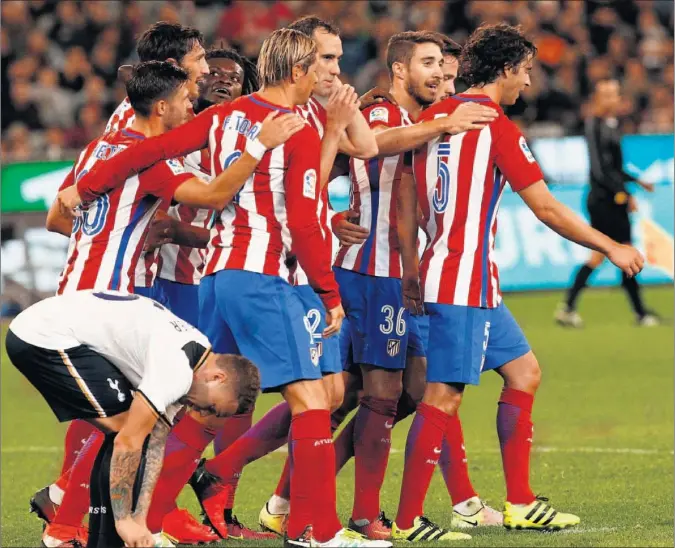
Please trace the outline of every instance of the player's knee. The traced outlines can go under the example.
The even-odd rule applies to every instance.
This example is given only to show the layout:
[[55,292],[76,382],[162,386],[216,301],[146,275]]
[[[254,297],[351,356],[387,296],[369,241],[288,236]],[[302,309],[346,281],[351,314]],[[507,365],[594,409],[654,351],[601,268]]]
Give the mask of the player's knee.
[[364,388],[364,396],[369,396],[377,399],[398,401],[403,391],[403,387],[402,378],[396,379],[389,379],[385,382],[377,384],[373,383]]
[[502,373],[506,386],[518,390],[533,394],[537,391],[541,383],[542,375],[541,369],[534,354],[530,351],[529,353],[504,367]]
[[403,386],[404,392],[403,397],[407,394],[416,404],[421,401],[424,395],[426,384],[426,359],[423,357],[410,357],[408,360],[403,379]]
[[456,414],[462,400],[464,385],[462,384],[428,383],[422,401],[426,404],[436,408],[449,415]]

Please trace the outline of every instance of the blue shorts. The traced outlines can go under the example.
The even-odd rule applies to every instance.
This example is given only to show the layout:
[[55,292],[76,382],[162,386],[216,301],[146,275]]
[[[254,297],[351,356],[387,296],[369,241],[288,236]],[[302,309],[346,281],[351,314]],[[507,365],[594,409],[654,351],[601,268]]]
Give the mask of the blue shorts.
[[322,378],[316,347],[305,325],[306,318],[303,303],[294,287],[278,277],[239,270],[223,270],[202,278],[199,288],[199,318],[198,327],[208,338],[215,352],[240,354],[250,359],[259,368],[261,376],[261,388],[267,392],[300,380],[313,380]]
[[161,304],[166,306],[166,301],[160,287],[158,288],[155,279],[155,283],[150,287],[146,287],[134,286],[134,294],[140,295],[151,299]]
[[156,278],[155,282],[153,286],[153,290],[158,297],[162,299],[160,303],[165,305],[171,312],[184,321],[196,327],[199,320],[199,285],[185,284],[160,278]]
[[428,340],[429,318],[425,315],[418,316],[410,315],[408,322],[409,336],[407,350],[407,357],[425,357]]
[[408,339],[408,325],[409,314],[402,301],[401,279],[370,276],[335,267],[335,277],[339,285],[342,302],[348,321],[341,331],[342,340],[340,346],[341,350],[351,344],[351,363],[347,364],[347,355],[344,360],[349,369],[350,364],[365,364],[392,370],[401,370],[405,368]]
[[429,316],[429,331],[427,351],[427,382],[458,383],[478,385],[481,372],[493,370],[529,352],[530,348],[525,336],[507,307],[502,303],[496,308],[490,309],[432,303],[425,303]]
[[342,369],[342,364],[340,359],[339,334],[325,339],[321,335],[327,325],[325,320],[326,314],[326,309],[318,295],[310,285],[304,285],[295,287],[304,306],[306,321],[305,326],[314,341],[314,345],[318,353],[319,359],[319,368],[323,374],[341,373]]

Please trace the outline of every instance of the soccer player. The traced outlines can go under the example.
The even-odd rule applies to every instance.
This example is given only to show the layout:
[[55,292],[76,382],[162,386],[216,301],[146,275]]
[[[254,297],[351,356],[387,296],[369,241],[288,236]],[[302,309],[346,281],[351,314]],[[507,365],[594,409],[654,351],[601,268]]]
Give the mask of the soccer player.
[[[620,83],[613,79],[604,79],[596,82],[592,100],[592,115],[585,120],[585,134],[588,147],[590,164],[590,191],[586,200],[591,226],[615,240],[627,244],[631,242],[630,213],[637,211],[637,200],[627,192],[626,183],[635,182],[650,193],[654,190],[653,184],[640,181],[624,171],[617,116],[621,106]],[[593,273],[603,262],[605,258],[601,252],[593,251],[588,261],[578,269],[573,284],[568,290],[566,301],[559,306],[555,313],[555,319],[560,325],[572,327],[583,327],[583,322],[576,309],[577,300]],[[636,317],[637,325],[648,327],[659,325],[659,318],[644,307],[637,279],[623,273],[621,284],[627,294]]]
[[[194,84],[209,71],[204,58],[203,37],[197,29],[162,21],[154,24],[141,35],[137,45],[137,52],[141,61],[172,61],[188,71]],[[61,477],[53,484],[37,492],[31,500],[31,509],[48,523],[52,520],[56,508],[61,501],[69,477],[68,473],[84,442],[94,431],[90,425],[83,421],[72,421],[66,435]],[[111,116],[106,128],[106,133],[127,127],[134,121],[134,110],[127,96]],[[47,229],[70,236],[72,221],[69,216],[60,215],[56,203],[47,220]],[[131,67],[125,67],[126,73],[131,74]]]
[[[289,112],[308,101],[316,80],[316,47],[311,39],[296,31],[285,29],[272,33],[263,44],[258,63],[262,91],[229,104],[210,108],[180,129],[118,154],[102,175],[93,172],[79,180],[78,191],[88,198],[93,184],[116,185],[131,172],[143,168],[164,157],[176,157],[209,145],[213,169],[217,172],[238,159],[246,149],[262,162],[231,205],[222,210],[213,231],[204,277],[200,284],[200,323],[217,352],[237,351],[254,359],[261,369],[261,384],[264,390],[279,390],[291,409],[290,447],[293,462],[291,511],[287,528],[288,542],[304,545],[314,542],[342,545],[373,545],[358,535],[340,527],[335,508],[334,452],[331,438],[329,404],[312,341],[308,338],[304,309],[295,289],[288,283],[290,272],[285,260],[293,252],[328,311],[323,337],[337,334],[344,314],[330,264],[330,258],[316,213],[320,176],[320,143],[318,135],[307,125],[283,146],[268,150],[255,139],[261,121],[275,112]],[[218,456],[196,471],[205,482],[218,469]],[[68,203],[77,203],[78,197],[64,197]]]
[[[190,98],[195,99],[198,94],[197,83],[209,73],[209,68],[205,58],[204,39],[200,31],[194,28],[188,27],[175,23],[160,21],[150,26],[140,37],[137,44],[137,52],[140,62],[153,61],[167,61],[172,62],[187,71],[191,82],[189,88]],[[106,133],[127,127],[133,120],[135,112],[127,96],[113,113],[106,127]]]
[[[160,539],[153,537],[146,525],[146,518],[155,483],[161,467],[166,437],[175,415],[183,404],[204,413],[225,417],[252,408],[260,386],[258,370],[244,357],[212,354],[206,337],[155,302],[139,296],[117,292],[83,290],[45,299],[25,310],[10,323],[5,344],[10,360],[41,394],[61,422],[77,419],[86,420],[107,433],[93,467],[90,504],[92,508],[88,546],[103,548],[130,546],[155,546]],[[58,539],[45,535],[43,541],[46,546],[61,545]],[[86,543],[81,536],[78,545]]]
[[362,245],[341,245],[335,263],[335,271],[348,320],[341,334],[345,341],[341,346],[346,370],[358,366],[363,377],[363,394],[353,427],[345,436],[352,434],[356,464],[354,505],[349,526],[374,539],[389,536],[389,527],[380,512],[379,494],[386,470],[393,424],[402,392],[402,381],[408,346],[408,314],[402,302],[401,285],[401,269],[397,230],[397,200],[403,153],[442,133],[467,129],[492,120],[496,113],[486,107],[457,112],[457,116],[440,118],[431,125],[414,124],[422,109],[435,101],[442,81],[443,45],[437,34],[426,32],[405,32],[393,35],[388,44],[387,63],[392,83],[390,93],[398,104],[384,102],[365,109],[363,114],[376,135],[379,151],[378,156],[367,161],[353,159],[351,163],[352,201],[350,208],[359,213],[359,225],[369,230],[369,237]]
[[[174,199],[196,206],[220,208],[229,201],[253,170],[257,162],[246,154],[246,160],[208,185],[186,172],[179,163],[173,160],[158,163],[113,189],[100,191],[74,220],[67,262],[59,286],[59,294],[88,289],[120,289],[131,292],[137,291],[134,278],[150,220],[158,208]],[[100,163],[108,162],[119,151],[183,123],[187,117],[190,105],[187,72],[171,63],[153,61],[139,65],[127,85],[130,102],[137,114],[131,127],[104,135],[86,148],[63,185],[62,194],[77,192],[74,183]],[[83,483],[77,479],[74,468],[68,480],[68,490],[47,532],[50,537],[59,538],[69,535],[80,524],[85,511],[82,494],[77,494]],[[79,455],[78,473],[86,477],[95,455],[94,448]],[[274,133],[273,142],[283,140],[281,128],[269,126],[259,134],[263,140],[270,130]],[[243,167],[238,177],[228,181],[228,176]],[[103,443],[99,434],[97,443]]]
[[528,84],[536,48],[517,28],[505,24],[484,25],[473,33],[463,48],[460,59],[461,75],[471,88],[426,110],[420,118],[426,124],[470,102],[479,102],[500,110],[499,118],[483,129],[435,138],[414,152],[414,179],[405,176],[401,185],[402,203],[415,212],[417,201],[421,210],[421,225],[429,240],[418,269],[416,225],[409,224],[407,234],[400,234],[403,266],[403,287],[405,304],[419,314],[425,308],[430,317],[428,352],[427,387],[408,435],[405,463],[398,513],[392,529],[392,539],[405,541],[442,540],[447,532],[423,516],[423,503],[451,417],[457,413],[465,384],[477,384],[482,371],[496,370],[505,382],[498,406],[497,423],[507,490],[503,524],[510,529],[556,530],[579,524],[579,517],[559,512],[533,494],[529,482],[529,461],[532,439],[531,409],[541,376],[539,365],[518,325],[502,301],[494,255],[497,206],[507,181],[542,222],[569,240],[601,252],[631,277],[640,271],[644,260],[636,249],[619,244],[591,228],[551,195],[535,160],[517,126],[505,116],[498,105],[512,105]]

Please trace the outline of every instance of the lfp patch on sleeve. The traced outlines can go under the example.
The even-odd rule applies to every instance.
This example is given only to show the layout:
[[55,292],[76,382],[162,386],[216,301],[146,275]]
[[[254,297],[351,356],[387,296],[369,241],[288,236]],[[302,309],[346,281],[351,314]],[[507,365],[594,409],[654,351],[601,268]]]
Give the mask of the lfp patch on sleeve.
[[315,169],[309,169],[304,173],[303,180],[303,196],[312,199],[316,199],[316,189],[317,177]]
[[168,159],[170,160],[166,160],[166,162],[169,168],[170,168],[174,175],[178,175],[182,174],[186,172],[182,164],[182,163],[175,159]]
[[389,119],[389,110],[385,107],[376,107],[370,112],[369,119],[370,123],[378,121],[388,123]]
[[519,143],[519,145],[525,157],[529,163],[533,163],[536,161],[535,158],[529,148],[527,144],[524,136],[520,136]]

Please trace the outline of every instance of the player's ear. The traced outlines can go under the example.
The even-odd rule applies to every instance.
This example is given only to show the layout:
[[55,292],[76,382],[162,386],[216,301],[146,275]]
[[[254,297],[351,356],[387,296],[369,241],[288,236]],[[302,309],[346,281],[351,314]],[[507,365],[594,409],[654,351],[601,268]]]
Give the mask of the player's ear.
[[297,64],[293,66],[291,75],[291,79],[292,83],[296,83],[300,78],[306,74],[306,70],[299,64]]
[[169,62],[177,66],[180,66],[178,62],[175,58],[168,58],[167,57],[166,62]]
[[404,63],[400,62],[394,62],[392,65],[392,71],[394,78],[399,78],[403,79],[404,78],[404,74],[405,68]]
[[155,112],[160,117],[164,115],[168,109],[168,103],[164,100],[160,100],[156,102],[154,106]]

